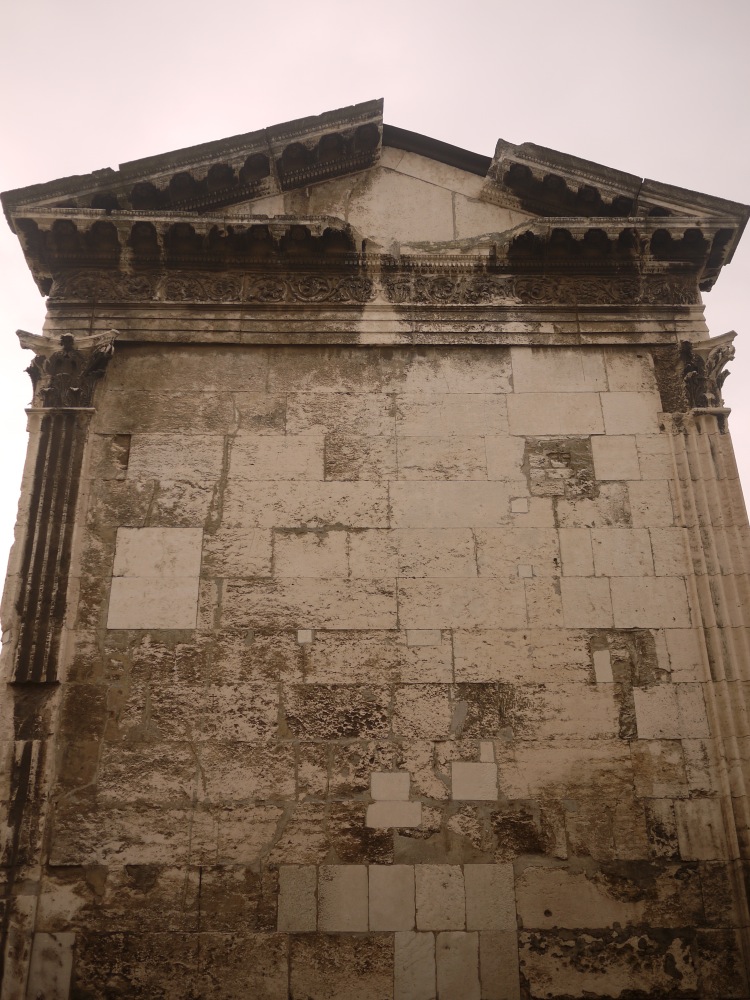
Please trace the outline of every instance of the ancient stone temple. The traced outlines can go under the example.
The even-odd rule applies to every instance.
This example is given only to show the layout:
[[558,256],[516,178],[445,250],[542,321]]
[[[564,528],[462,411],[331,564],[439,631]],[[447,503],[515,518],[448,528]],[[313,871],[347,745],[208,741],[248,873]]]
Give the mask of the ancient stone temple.
[[534,145],[500,142],[490,158],[382,123],[382,103],[374,102],[5,194],[4,209],[48,306],[45,331],[19,334],[30,355],[29,453],[5,598],[2,700],[3,1000],[514,1000],[750,997],[748,639],[748,530],[721,393],[734,333],[709,336],[701,301],[736,248],[749,212],[744,206],[629,175]]

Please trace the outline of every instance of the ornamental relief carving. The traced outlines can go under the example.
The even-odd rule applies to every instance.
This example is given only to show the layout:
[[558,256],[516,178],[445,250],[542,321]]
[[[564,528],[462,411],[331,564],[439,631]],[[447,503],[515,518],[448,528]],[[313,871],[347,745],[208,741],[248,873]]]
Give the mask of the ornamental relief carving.
[[700,301],[695,279],[691,276],[615,277],[583,275],[496,275],[484,273],[441,273],[437,271],[417,270],[406,272],[332,274],[313,271],[286,272],[282,274],[178,271],[164,275],[148,274],[129,275],[90,271],[73,272],[56,277],[50,296],[51,302],[78,301],[132,302],[137,301],[284,304],[324,304],[363,305],[381,297],[390,304],[446,306],[499,305],[690,305]]

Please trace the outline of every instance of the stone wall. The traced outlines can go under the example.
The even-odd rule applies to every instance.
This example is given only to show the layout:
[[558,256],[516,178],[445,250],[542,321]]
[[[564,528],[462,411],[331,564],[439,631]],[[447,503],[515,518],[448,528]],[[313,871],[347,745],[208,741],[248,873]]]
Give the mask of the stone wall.
[[[738,932],[744,916],[726,748],[717,739],[716,661],[706,643],[706,604],[696,586],[696,519],[686,515],[679,443],[700,430],[664,417],[650,352],[644,347],[261,347],[122,344],[99,387],[83,465],[61,688],[43,863],[38,871],[29,998],[272,998],[300,1000],[511,1000],[564,997],[746,997]],[[710,415],[702,440],[720,436]]]

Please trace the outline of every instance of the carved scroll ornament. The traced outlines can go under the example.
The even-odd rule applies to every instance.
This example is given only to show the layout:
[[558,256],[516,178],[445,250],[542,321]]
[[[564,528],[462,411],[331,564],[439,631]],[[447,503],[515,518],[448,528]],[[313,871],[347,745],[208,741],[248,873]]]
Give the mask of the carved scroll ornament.
[[735,336],[733,332],[704,343],[694,344],[688,341],[683,341],[681,347],[681,356],[683,367],[683,381],[688,399],[691,408],[719,408],[725,406],[721,392],[724,381],[730,373],[723,367],[735,357],[735,350],[732,342]]
[[17,331],[22,347],[33,350],[36,355],[26,370],[31,379],[33,387],[33,405],[45,408],[83,408],[91,406],[95,386],[104,373],[114,350],[114,342],[118,331],[112,330],[106,334],[87,338],[77,347],[73,336],[68,334],[61,336],[59,350],[52,350],[48,341],[23,331]]

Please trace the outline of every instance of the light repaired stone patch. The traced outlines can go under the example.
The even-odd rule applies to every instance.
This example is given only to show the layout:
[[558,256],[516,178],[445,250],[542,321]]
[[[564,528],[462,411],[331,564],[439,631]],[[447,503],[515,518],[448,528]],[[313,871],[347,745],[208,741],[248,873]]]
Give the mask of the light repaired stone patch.
[[194,629],[196,625],[201,555],[202,528],[118,528],[107,624],[108,629]]

